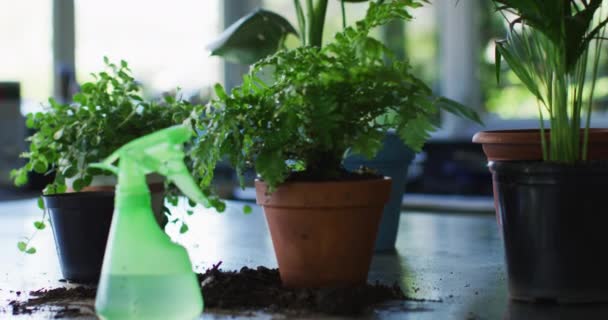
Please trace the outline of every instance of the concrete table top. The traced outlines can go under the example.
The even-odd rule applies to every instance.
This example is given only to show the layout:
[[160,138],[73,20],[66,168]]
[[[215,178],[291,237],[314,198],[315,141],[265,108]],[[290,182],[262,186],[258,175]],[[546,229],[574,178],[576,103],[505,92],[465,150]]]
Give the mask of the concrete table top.
[[[369,281],[398,282],[407,296],[427,301],[407,301],[387,305],[357,319],[471,319],[608,319],[608,305],[564,306],[538,305],[510,302],[508,298],[501,240],[493,215],[404,212],[402,215],[396,253],[375,254],[369,276]],[[187,218],[190,229],[185,235],[178,235],[177,226],[167,226],[167,232],[187,247],[198,272],[222,261],[222,269],[239,269],[244,266],[255,267],[261,265],[272,268],[277,266],[270,238],[261,208],[253,205],[253,214],[244,215],[241,210],[243,203],[230,202],[227,211],[221,214],[205,209],[197,209],[195,214]],[[19,298],[24,298],[30,290],[63,286],[57,257],[51,230],[47,229],[37,234],[34,243],[39,252],[28,256],[17,251],[16,242],[33,232],[33,221],[40,219],[41,213],[33,199],[14,201],[0,202],[0,319],[53,319],[53,310],[42,311],[26,316],[13,316],[7,301],[18,298],[16,291],[23,292]],[[200,319],[294,319],[285,315],[260,312],[237,313],[206,311]],[[338,317],[303,316],[295,319],[347,319]],[[185,203],[178,211],[186,215]],[[92,315],[78,319],[97,319]]]

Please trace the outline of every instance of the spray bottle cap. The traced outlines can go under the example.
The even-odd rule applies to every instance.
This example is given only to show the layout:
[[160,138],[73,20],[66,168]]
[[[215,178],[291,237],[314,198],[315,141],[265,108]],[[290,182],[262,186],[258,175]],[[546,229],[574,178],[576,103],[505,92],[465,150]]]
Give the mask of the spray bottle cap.
[[[190,174],[188,169],[183,160],[185,155],[182,145],[192,137],[192,130],[186,126],[178,125],[161,130],[136,139],[124,145],[100,163],[93,164],[89,166],[107,170],[118,175],[117,196],[133,193],[149,192],[145,180],[145,175],[151,173],[157,173],[164,176],[173,183],[190,199],[202,204],[206,207],[210,207],[210,201],[201,191]],[[118,167],[111,164],[120,159]]]

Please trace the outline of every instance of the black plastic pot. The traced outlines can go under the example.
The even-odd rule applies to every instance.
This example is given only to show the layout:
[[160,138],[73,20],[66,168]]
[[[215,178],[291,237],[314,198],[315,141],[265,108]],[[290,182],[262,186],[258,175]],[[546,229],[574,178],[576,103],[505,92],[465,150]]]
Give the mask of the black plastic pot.
[[498,222],[502,228],[510,293],[511,298],[517,300],[565,303],[608,302],[608,257],[606,253],[608,241],[608,162],[604,161],[584,163],[570,166],[550,163],[521,161],[523,162],[489,162],[493,179]]
[[45,205],[49,212],[62,274],[65,279],[76,282],[97,282],[99,278],[113,213],[114,205],[114,192],[80,192],[43,196]]

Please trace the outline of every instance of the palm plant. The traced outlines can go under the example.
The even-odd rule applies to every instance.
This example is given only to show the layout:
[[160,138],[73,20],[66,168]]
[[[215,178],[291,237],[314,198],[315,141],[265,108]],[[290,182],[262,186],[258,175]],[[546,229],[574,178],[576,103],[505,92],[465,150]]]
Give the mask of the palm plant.
[[[497,9],[509,23],[508,39],[496,42],[496,77],[500,81],[500,65],[503,58],[522,82],[536,98],[538,102],[541,131],[541,141],[544,160],[566,163],[571,163],[587,159],[588,134],[592,110],[593,99],[598,73],[599,59],[603,49],[602,45],[605,38],[605,27],[608,22],[602,11],[603,0],[494,0]],[[544,115],[548,116],[551,128],[548,141],[544,124]],[[581,124],[584,129],[581,136]],[[509,16],[516,16],[510,21]]]

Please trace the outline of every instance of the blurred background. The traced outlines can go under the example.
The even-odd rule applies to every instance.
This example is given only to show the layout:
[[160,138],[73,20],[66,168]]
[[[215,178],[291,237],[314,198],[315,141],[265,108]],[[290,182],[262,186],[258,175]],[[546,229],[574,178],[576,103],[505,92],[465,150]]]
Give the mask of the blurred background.
[[[211,93],[210,87],[219,82],[231,87],[239,83],[241,75],[249,67],[226,63],[219,58],[209,56],[206,46],[227,26],[258,6],[281,13],[295,23],[292,1],[282,0],[111,0],[97,1],[75,0],[0,0],[0,164],[0,200],[38,193],[48,177],[34,177],[26,188],[15,190],[8,176],[10,169],[21,165],[17,155],[27,146],[23,140],[28,133],[24,126],[24,114],[41,110],[50,95],[65,102],[78,88],[78,84],[90,79],[90,73],[103,69],[103,55],[114,61],[127,60],[138,81],[142,82],[147,97],[154,97],[180,86],[185,97],[200,102],[208,100]],[[410,60],[418,74],[438,93],[479,110],[485,123],[485,129],[524,128],[538,127],[535,100],[510,72],[503,73],[501,84],[496,84],[494,64],[494,41],[504,37],[506,25],[489,0],[435,0],[430,4],[414,11],[415,20],[407,23],[396,23],[376,32],[376,36]],[[467,199],[480,199],[483,208],[491,210],[491,183],[484,156],[479,145],[470,144],[472,135],[483,127],[444,115],[441,128],[417,157],[408,175],[406,205],[425,207],[437,202],[434,197],[456,196]],[[608,104],[608,57],[603,57],[595,107],[600,113],[593,126],[604,126],[608,120],[603,114]],[[332,1],[329,8],[325,40],[341,29],[340,1]],[[219,175],[227,186],[225,196],[235,198],[251,198],[251,193],[231,187],[235,182],[230,168],[222,167]],[[353,22],[362,17],[367,7],[365,2],[347,6],[348,21]]]

